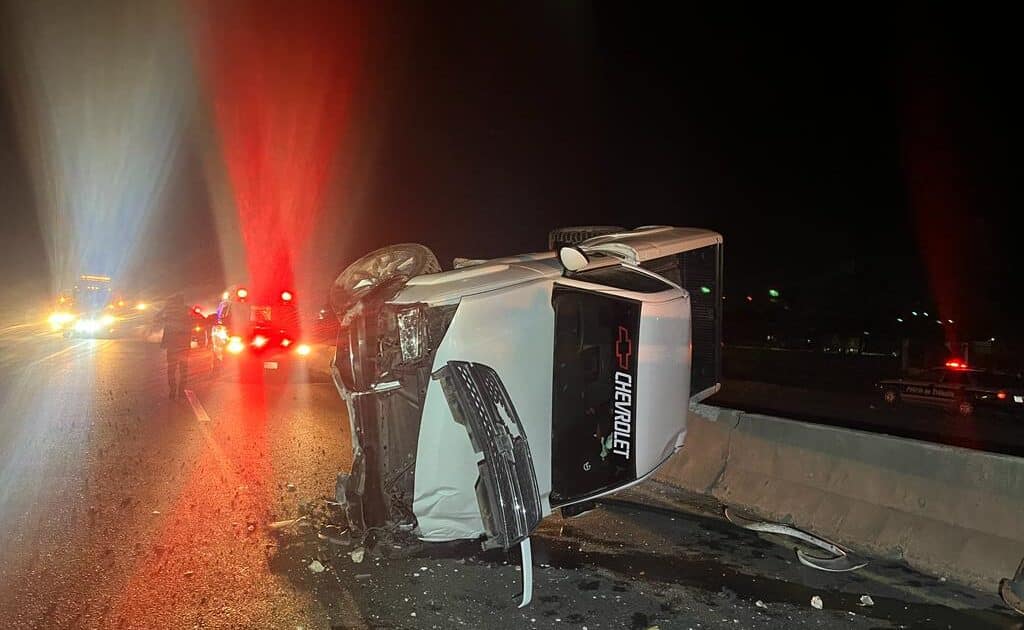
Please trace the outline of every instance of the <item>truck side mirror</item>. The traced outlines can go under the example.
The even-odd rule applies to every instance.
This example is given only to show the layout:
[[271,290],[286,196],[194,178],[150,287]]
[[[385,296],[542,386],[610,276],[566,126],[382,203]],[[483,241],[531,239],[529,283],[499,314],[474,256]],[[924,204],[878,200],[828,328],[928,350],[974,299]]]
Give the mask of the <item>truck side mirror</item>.
[[586,254],[577,247],[566,246],[560,248],[558,253],[559,259],[565,271],[570,272],[576,272],[582,270],[588,265],[590,261]]

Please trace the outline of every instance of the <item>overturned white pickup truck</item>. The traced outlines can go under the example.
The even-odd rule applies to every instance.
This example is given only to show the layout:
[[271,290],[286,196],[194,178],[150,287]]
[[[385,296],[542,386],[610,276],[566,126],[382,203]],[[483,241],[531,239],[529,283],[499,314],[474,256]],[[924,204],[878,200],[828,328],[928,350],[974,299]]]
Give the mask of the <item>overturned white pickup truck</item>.
[[528,560],[530,532],[557,507],[572,515],[593,499],[635,484],[650,475],[684,444],[688,404],[717,392],[720,379],[722,290],[722,237],[704,229],[649,227],[592,236],[586,231],[560,231],[581,241],[559,250],[484,261],[462,261],[459,268],[442,273],[432,252],[418,244],[395,245],[367,254],[338,276],[331,300],[342,323],[331,373],[349,409],[355,458],[351,474],[341,478],[338,491],[348,507],[350,525],[356,529],[389,525],[405,528],[426,541],[482,538],[484,545],[507,548],[523,542],[524,560]]

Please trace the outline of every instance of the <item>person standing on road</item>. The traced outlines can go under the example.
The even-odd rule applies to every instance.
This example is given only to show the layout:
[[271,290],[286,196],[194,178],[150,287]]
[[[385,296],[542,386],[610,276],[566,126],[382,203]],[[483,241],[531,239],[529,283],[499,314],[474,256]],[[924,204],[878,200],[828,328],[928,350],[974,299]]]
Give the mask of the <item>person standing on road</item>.
[[157,316],[157,320],[163,323],[163,332],[161,346],[165,349],[169,390],[169,399],[173,400],[181,397],[184,391],[188,374],[188,356],[190,349],[192,322],[192,314],[186,305],[182,294],[176,294],[170,298]]

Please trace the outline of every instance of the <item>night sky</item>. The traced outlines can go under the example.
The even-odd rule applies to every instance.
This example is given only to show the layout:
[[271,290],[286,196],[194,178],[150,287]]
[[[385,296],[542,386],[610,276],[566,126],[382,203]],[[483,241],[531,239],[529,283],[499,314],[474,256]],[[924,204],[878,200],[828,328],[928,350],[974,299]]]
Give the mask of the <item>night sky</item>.
[[[1010,335],[1019,311],[1017,235],[1024,228],[1011,156],[1018,113],[1016,40],[1008,18],[908,10],[902,14],[859,12],[829,14],[729,11],[714,15],[659,11],[622,4],[551,3],[530,8],[486,9],[476,4],[432,4],[428,7],[377,12],[368,23],[365,66],[355,99],[363,121],[372,121],[372,160],[365,160],[357,210],[348,210],[314,246],[322,251],[324,287],[346,262],[387,242],[420,241],[435,249],[444,266],[454,256],[485,257],[540,249],[551,227],[570,224],[669,224],[713,228],[726,236],[726,295],[764,294],[775,286],[798,307],[814,310],[839,303],[867,321],[888,320],[921,304],[975,329]],[[187,284],[224,282],[201,157],[204,117],[198,112],[184,135],[163,214],[153,219],[133,283],[169,291]],[[0,47],[7,70],[0,97],[0,257],[10,291],[50,286],[26,160],[12,111],[19,94],[10,45]],[[326,212],[338,212],[353,177],[338,178]]]

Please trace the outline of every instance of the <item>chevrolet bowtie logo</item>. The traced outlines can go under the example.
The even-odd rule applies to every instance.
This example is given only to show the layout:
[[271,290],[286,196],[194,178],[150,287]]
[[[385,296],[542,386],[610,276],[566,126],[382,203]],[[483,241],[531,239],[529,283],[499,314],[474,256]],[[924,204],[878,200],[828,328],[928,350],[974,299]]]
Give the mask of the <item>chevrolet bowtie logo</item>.
[[616,342],[615,351],[620,369],[629,372],[630,359],[632,352],[632,341],[627,328],[623,326],[618,326],[618,337]]

